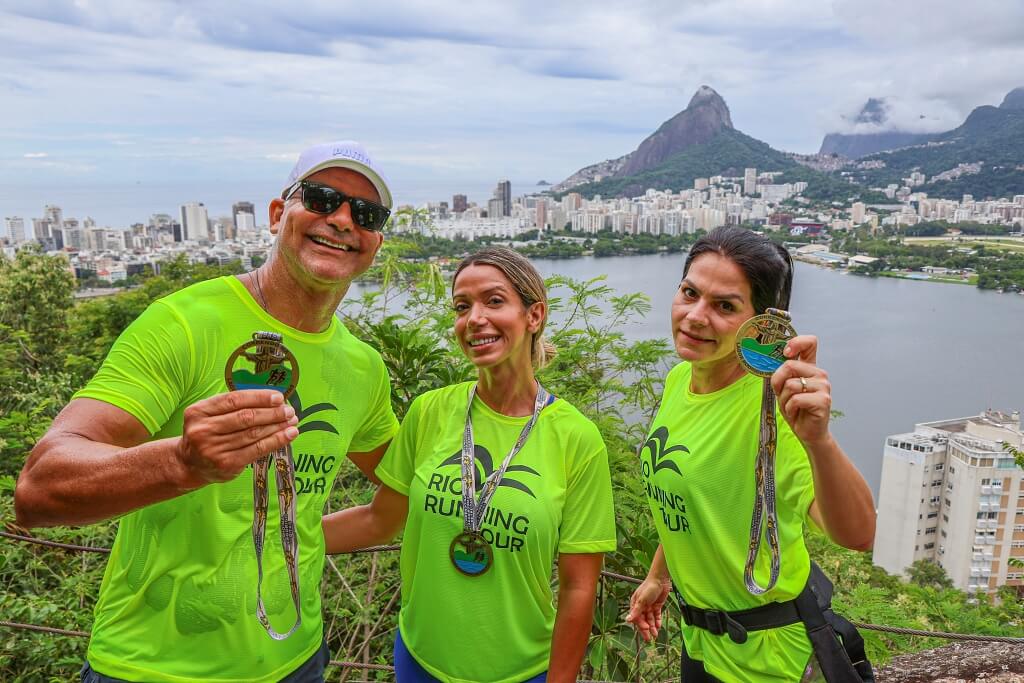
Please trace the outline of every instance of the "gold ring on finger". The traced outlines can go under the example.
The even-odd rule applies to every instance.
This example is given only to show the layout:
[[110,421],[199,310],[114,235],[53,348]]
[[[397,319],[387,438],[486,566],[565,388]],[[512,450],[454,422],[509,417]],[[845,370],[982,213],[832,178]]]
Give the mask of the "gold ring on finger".
[[808,385],[805,377],[800,377],[801,387],[801,393],[804,393],[808,391]]

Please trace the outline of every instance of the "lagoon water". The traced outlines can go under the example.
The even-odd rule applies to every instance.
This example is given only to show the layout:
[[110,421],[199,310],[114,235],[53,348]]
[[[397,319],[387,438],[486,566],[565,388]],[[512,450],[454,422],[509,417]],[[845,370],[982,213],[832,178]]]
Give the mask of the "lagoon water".
[[[889,434],[912,431],[916,423],[978,414],[985,409],[1024,410],[1024,296],[983,291],[970,286],[883,278],[858,277],[797,262],[791,309],[795,330],[820,337],[818,364],[828,371],[833,385],[833,405],[845,415],[833,424],[834,433],[877,495],[884,439]],[[653,309],[643,322],[625,333],[631,338],[669,338],[669,308],[681,275],[683,254],[562,260],[538,260],[534,262],[545,277],[558,274],[581,280],[605,274],[609,285],[619,292],[642,292],[651,297]]]

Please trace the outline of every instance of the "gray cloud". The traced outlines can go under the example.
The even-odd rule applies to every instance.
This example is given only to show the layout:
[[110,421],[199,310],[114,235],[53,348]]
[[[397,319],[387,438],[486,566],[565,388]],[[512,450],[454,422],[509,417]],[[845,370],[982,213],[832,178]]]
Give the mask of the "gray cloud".
[[183,176],[220,183],[229,177],[277,179],[287,172],[288,158],[308,143],[333,138],[362,138],[398,177],[452,180],[543,177],[556,181],[587,163],[628,153],[647,134],[686,105],[695,89],[706,82],[727,98],[736,127],[781,149],[816,151],[825,132],[851,129],[850,119],[870,96],[889,100],[891,122],[907,130],[953,128],[978,104],[997,104],[1008,89],[1024,84],[1024,43],[1015,34],[1024,23],[1024,3],[994,1],[917,0],[894,4],[877,0],[649,0],[630,3],[600,2],[441,3],[417,0],[370,4],[351,1],[312,0],[290,8],[268,0],[233,4],[145,0],[70,3],[56,0],[0,0],[0,94],[6,105],[0,148],[0,181],[56,183],[64,170],[27,165],[22,154],[46,150],[57,160],[112,183]]

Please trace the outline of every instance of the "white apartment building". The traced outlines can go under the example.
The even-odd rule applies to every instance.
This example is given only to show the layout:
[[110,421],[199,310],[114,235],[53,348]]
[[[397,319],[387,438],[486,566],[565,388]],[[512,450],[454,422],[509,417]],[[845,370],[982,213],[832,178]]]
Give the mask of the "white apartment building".
[[1024,592],[1024,569],[1009,566],[1009,558],[1024,558],[1024,473],[1002,446],[1007,443],[1020,450],[1024,445],[1024,432],[1019,411],[1009,415],[989,409],[977,416],[917,424],[913,432],[888,436],[885,444],[873,562],[892,574],[900,574],[915,561],[928,558],[942,566],[957,588],[971,592],[990,592],[1003,585],[1016,586]]
[[180,214],[183,237],[184,240],[209,240],[211,236],[207,210],[203,203],[199,202],[190,202],[180,206]]
[[25,241],[25,223],[23,218],[17,216],[5,217],[5,224],[6,232],[12,242],[16,244]]

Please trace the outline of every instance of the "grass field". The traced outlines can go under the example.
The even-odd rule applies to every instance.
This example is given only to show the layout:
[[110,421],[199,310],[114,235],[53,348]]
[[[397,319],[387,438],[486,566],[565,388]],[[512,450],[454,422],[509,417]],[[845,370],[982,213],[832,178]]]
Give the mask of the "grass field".
[[961,248],[976,248],[983,245],[987,250],[995,250],[1019,253],[1024,253],[1024,238],[997,236],[942,236],[938,237],[904,237],[904,244],[915,244],[933,246],[947,244],[952,247]]

